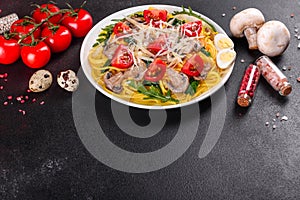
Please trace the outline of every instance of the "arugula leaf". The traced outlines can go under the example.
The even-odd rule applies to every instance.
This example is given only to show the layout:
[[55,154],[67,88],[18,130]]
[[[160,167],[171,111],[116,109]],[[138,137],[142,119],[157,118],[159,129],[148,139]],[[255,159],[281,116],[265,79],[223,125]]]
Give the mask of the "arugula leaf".
[[191,78],[190,83],[188,87],[188,88],[185,93],[187,94],[194,95],[196,91],[199,84],[199,81],[197,80],[193,80],[195,79]]
[[166,95],[163,95],[158,85],[156,84],[150,85],[148,90],[143,84],[144,83],[138,82],[133,81],[135,80],[130,80],[126,82],[128,85],[134,88],[139,92],[147,96],[148,97],[144,99],[158,99],[162,101],[163,102],[172,101],[178,103],[179,103],[179,100],[175,99],[171,97],[171,93],[170,90],[168,91]]
[[186,22],[184,20],[180,20],[176,18],[171,18],[169,21],[173,20],[172,25],[175,26],[184,24]]
[[144,17],[143,12],[144,11],[140,11],[135,13],[132,15],[135,17]]
[[209,57],[211,57],[210,51],[209,53],[204,47],[199,50],[204,54]]
[[94,47],[99,45],[104,42],[105,45],[107,41],[113,32],[113,27],[114,29],[115,24],[111,24],[109,25],[108,25],[102,29],[102,30],[98,36],[97,40],[96,38],[96,43],[92,46]]
[[196,17],[197,18],[203,21],[207,24],[212,28],[212,30],[216,32],[216,28],[210,23],[205,19],[203,18],[199,15],[193,12],[193,11],[189,5],[188,10],[188,12],[184,7],[183,5],[182,7],[182,11],[175,11],[171,14],[176,15],[181,14],[185,14]]

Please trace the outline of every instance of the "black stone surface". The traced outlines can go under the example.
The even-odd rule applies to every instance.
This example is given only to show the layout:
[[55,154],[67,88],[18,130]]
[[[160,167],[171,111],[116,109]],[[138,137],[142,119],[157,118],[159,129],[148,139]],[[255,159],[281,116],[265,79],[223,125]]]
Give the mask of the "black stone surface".
[[[7,82],[0,78],[0,85],[5,86],[0,92],[0,199],[78,199],[82,200],[103,199],[107,200],[160,199],[184,200],[217,199],[280,199],[285,200],[300,199],[300,137],[299,114],[300,84],[296,79],[300,74],[300,65],[298,45],[299,41],[295,36],[295,27],[300,27],[299,1],[263,0],[265,1],[227,0],[184,0],[177,1],[169,0],[156,1],[144,0],[126,0],[120,1],[88,0],[86,8],[93,16],[95,24],[108,15],[125,8],[140,5],[157,3],[188,7],[188,6],[214,20],[230,35],[229,22],[232,16],[240,10],[250,7],[256,7],[264,13],[266,20],[276,19],[286,24],[291,34],[290,46],[282,56],[273,59],[278,66],[294,66],[285,72],[294,88],[292,94],[285,98],[281,97],[262,78],[258,87],[253,105],[247,110],[239,108],[235,102],[238,89],[245,67],[261,54],[256,51],[249,51],[245,39],[233,39],[237,53],[237,61],[232,75],[225,86],[227,102],[226,120],[221,136],[212,151],[203,159],[198,158],[198,153],[210,121],[211,111],[210,98],[200,102],[201,117],[199,129],[195,140],[186,152],[180,158],[170,165],[157,171],[137,174],[118,171],[103,164],[93,157],[83,145],[77,133],[72,114],[72,94],[64,91],[55,83],[48,91],[39,94],[27,93],[27,83],[34,70],[27,68],[20,60],[15,64],[7,66],[0,65],[0,74],[7,72],[9,76]],[[95,97],[98,120],[110,140],[128,151],[144,152],[153,151],[167,144],[174,136],[174,132],[178,127],[180,109],[168,110],[168,121],[162,132],[153,138],[143,139],[129,138],[123,134],[113,120],[110,109],[111,100],[96,91]],[[80,67],[79,53],[83,38],[73,40],[70,48],[65,52],[53,55],[51,61],[45,68],[56,74],[61,70],[72,69],[77,72]],[[33,8],[29,6],[33,0],[0,0],[1,17],[14,12],[20,16],[29,15]],[[143,126],[149,123],[147,112],[139,109],[130,108],[131,116],[136,123]],[[35,103],[28,102],[21,104],[14,100],[7,106],[3,105],[8,95],[15,97],[28,94],[29,100],[36,99]],[[281,121],[276,116],[277,112],[288,117],[288,121]],[[80,1],[67,1],[74,7],[80,6]],[[65,7],[65,1],[57,0],[59,7]],[[26,116],[19,112],[20,109],[26,111]],[[272,124],[268,127],[264,125],[266,121]],[[273,122],[278,128],[272,129]],[[34,1],[39,4],[47,1]],[[242,58],[245,62],[241,63]]]

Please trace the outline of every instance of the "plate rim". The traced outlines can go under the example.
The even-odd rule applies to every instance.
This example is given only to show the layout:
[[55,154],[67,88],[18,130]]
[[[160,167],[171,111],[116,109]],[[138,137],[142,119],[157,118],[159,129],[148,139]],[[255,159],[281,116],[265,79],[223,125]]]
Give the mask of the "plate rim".
[[[180,11],[183,7],[173,5],[163,4],[148,4],[144,5],[135,6],[120,10],[109,15],[105,17],[101,20],[95,24],[85,37],[80,48],[80,60],[81,66],[86,77],[96,90],[97,90],[104,95],[115,101],[125,105],[137,108],[153,110],[171,109],[184,107],[204,100],[209,97],[215,93],[221,88],[223,87],[230,77],[232,73],[235,63],[233,63],[229,68],[229,70],[219,83],[201,95],[187,102],[171,105],[162,106],[158,105],[147,105],[139,104],[122,99],[115,96],[105,91],[91,76],[91,70],[88,61],[87,57],[88,53],[86,50],[88,44],[90,43],[94,44],[95,43],[99,33],[101,30],[103,28],[110,23],[113,23],[112,19],[116,19],[117,15],[119,19],[123,14],[125,18],[125,16],[134,12],[149,8],[150,7],[154,7],[163,9],[175,11],[176,10]],[[213,25],[216,29],[218,33],[222,33],[229,37],[223,28],[213,20],[206,16],[194,10],[192,11],[199,15]],[[89,49],[93,47],[89,46]]]

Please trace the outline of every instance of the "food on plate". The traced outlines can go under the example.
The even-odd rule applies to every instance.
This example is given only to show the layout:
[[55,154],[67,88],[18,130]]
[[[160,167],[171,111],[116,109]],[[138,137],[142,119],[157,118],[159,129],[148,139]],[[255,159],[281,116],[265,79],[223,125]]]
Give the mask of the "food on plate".
[[17,14],[15,13],[11,13],[13,14],[10,14],[6,16],[0,18],[0,34],[2,34],[10,30],[11,25],[16,21],[19,19]]
[[232,40],[226,35],[221,33],[217,33],[219,34],[215,35],[214,40],[214,44],[217,50],[220,51],[226,49],[232,49],[234,48],[234,44]]
[[287,27],[281,22],[276,20],[272,20],[267,22],[258,30],[257,35],[257,42],[259,51],[268,56],[272,57],[280,55],[286,50],[289,44],[290,40],[290,33]]
[[217,54],[216,62],[217,62],[218,67],[222,69],[226,69],[228,67],[232,65],[232,64],[235,60],[236,56],[236,52],[234,50],[230,49],[224,49],[220,51]]
[[77,77],[75,72],[71,70],[65,70],[67,71],[63,71],[59,72],[58,76],[57,77],[57,81],[60,87],[61,87],[66,90],[70,92],[72,92],[76,91],[79,85],[79,81],[78,77]]
[[46,90],[51,86],[53,79],[51,72],[47,70],[38,70],[32,75],[29,81],[29,89],[33,92],[42,92]]
[[265,23],[265,19],[264,16],[261,11],[255,8],[248,8],[244,10],[243,10],[236,14],[231,18],[230,25],[230,29],[233,36],[236,37],[240,38],[245,36],[247,39],[249,47],[250,50],[258,49],[257,40],[257,32],[261,26]]
[[280,95],[285,96],[289,95],[291,93],[292,89],[292,87],[287,78],[282,72],[272,61],[268,56],[265,55],[260,57],[254,63],[260,68],[262,76],[266,79],[266,80],[275,90],[279,92]]
[[241,82],[239,92],[238,91],[237,103],[242,107],[248,107],[252,103],[254,96],[255,91],[260,77],[260,70],[257,65],[250,64],[245,71],[244,75]]
[[199,96],[218,84],[233,65],[236,56],[233,43],[227,35],[218,33],[213,25],[191,10],[176,11],[172,13],[166,10],[150,7],[150,8],[133,13],[116,20],[102,28],[93,46],[90,50],[87,58],[91,67],[91,72],[94,79],[106,92],[124,100],[143,105],[154,105],[159,106],[170,105],[187,102]]

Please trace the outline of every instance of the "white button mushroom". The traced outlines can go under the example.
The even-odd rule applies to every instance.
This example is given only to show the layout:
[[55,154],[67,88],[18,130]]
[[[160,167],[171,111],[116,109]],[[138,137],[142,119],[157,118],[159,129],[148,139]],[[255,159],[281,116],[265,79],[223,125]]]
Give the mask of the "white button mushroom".
[[267,22],[261,27],[257,33],[257,42],[259,51],[260,51],[264,54],[271,57],[280,55],[285,51],[289,44],[290,40],[290,33],[286,26],[281,22],[276,20],[272,20]]
[[236,37],[240,38],[246,36],[249,45],[249,49],[253,50],[258,48],[256,40],[257,40],[256,34],[258,29],[264,24],[265,20],[265,19],[261,11],[255,8],[249,8],[240,12],[233,16],[230,22],[230,29],[233,36]]

